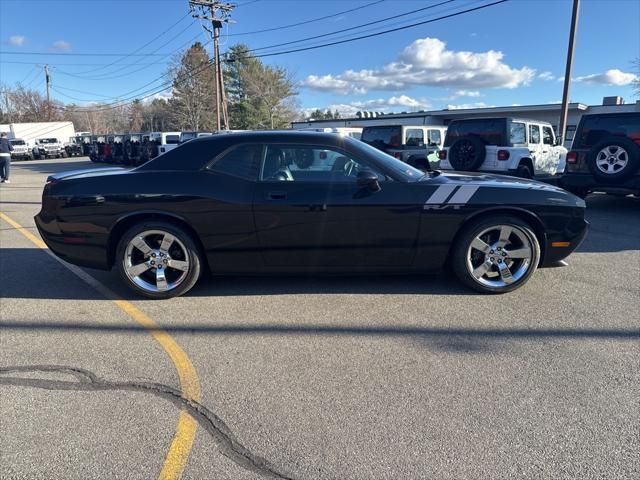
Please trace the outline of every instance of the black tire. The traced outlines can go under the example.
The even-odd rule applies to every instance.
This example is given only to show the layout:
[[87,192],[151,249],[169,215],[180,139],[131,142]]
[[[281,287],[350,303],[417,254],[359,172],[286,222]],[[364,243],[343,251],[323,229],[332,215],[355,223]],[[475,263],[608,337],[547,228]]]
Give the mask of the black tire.
[[532,172],[529,166],[528,165],[520,164],[517,169],[516,172],[516,176],[520,178],[529,179],[533,179],[534,177]]
[[[154,299],[166,299],[179,296],[190,290],[196,283],[200,277],[204,263],[202,255],[193,238],[182,228],[172,223],[163,221],[149,221],[140,223],[127,230],[118,243],[116,251],[115,262],[118,273],[125,284],[137,294]],[[189,266],[186,275],[176,287],[163,291],[151,291],[138,285],[127,275],[125,266],[127,245],[138,235],[147,231],[161,231],[171,234],[185,247],[184,260],[188,260]],[[149,272],[156,269],[152,268]],[[168,270],[169,266],[164,268]]]
[[[525,284],[536,270],[541,254],[539,243],[530,225],[516,216],[506,215],[501,215],[493,217],[485,217],[474,220],[464,226],[457,238],[451,252],[451,267],[458,279],[469,288],[482,293],[498,294],[510,292],[519,288]],[[529,242],[531,254],[527,267],[519,277],[512,283],[502,286],[493,286],[482,283],[474,277],[470,269],[478,267],[473,263],[468,262],[468,253],[471,247],[471,242],[484,231],[499,225],[504,225],[517,228]],[[479,253],[483,258],[483,254],[479,252],[473,252],[473,256]],[[495,265],[491,269],[498,269]],[[495,270],[489,273],[495,274]],[[495,256],[500,258],[496,252]],[[482,258],[479,263],[483,263]]]
[[[587,155],[587,166],[595,178],[605,183],[618,183],[628,178],[636,172],[640,166],[640,147],[628,138],[611,136],[594,145]],[[605,161],[606,158],[600,158],[607,154],[600,152],[608,152],[612,155],[617,153],[622,154],[626,164],[618,169],[616,165],[605,166],[607,168],[611,167],[609,174],[598,166],[599,161]]]
[[486,148],[483,142],[480,138],[472,136],[467,136],[457,139],[451,146],[448,153],[451,166],[456,170],[467,171],[477,170],[482,164],[486,157]]

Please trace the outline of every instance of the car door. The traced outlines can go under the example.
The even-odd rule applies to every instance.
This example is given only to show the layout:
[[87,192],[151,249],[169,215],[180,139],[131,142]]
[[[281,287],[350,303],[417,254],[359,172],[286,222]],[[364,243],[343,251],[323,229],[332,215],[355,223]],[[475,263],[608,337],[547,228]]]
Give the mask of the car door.
[[555,143],[555,139],[553,131],[551,127],[542,125],[542,145],[543,153],[545,156],[547,164],[545,170],[552,175],[564,172],[564,162],[566,162],[566,154],[563,156],[564,147],[556,146]]
[[[275,267],[309,267],[322,268],[343,267],[409,266],[413,261],[422,205],[407,201],[406,184],[392,180],[378,172],[364,161],[357,159],[343,151],[333,147],[283,144],[268,144],[255,191],[253,209],[256,228],[265,265]],[[380,190],[376,192],[367,187],[358,186],[356,179],[358,173],[368,169],[378,175]]]
[[536,175],[544,174],[545,170],[545,155],[542,148],[541,141],[541,135],[540,126],[536,124],[528,124],[528,147],[533,163],[535,176]]

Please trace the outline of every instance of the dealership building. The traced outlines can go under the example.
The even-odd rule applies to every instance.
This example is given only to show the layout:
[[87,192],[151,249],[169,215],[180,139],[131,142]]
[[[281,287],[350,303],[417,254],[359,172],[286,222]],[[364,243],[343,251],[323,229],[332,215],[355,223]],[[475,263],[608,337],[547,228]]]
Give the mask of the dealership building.
[[[296,122],[292,122],[292,129],[329,128],[345,127],[358,128],[373,125],[446,125],[452,120],[466,118],[476,118],[515,117],[537,120],[547,122],[553,125],[557,132],[561,108],[561,104],[546,104],[542,105],[526,105],[464,109],[451,109],[383,114],[374,112],[358,112],[357,117],[326,120],[311,120]],[[626,105],[621,97],[604,97],[601,105],[588,105],[580,103],[569,103],[566,142],[571,142],[581,116],[587,114],[607,113],[640,112],[640,100]]]

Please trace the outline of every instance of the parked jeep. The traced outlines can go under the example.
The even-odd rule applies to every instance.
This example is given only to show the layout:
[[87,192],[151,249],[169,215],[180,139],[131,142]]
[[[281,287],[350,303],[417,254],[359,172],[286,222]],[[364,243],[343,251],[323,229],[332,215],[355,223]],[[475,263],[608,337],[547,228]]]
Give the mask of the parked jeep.
[[426,170],[430,168],[430,162],[438,162],[436,153],[442,146],[446,130],[445,126],[418,126],[396,125],[376,125],[364,127],[361,136],[362,141],[419,169]]
[[33,149],[32,148],[33,157],[37,159],[56,158],[66,157],[66,153],[61,142],[56,138],[42,138],[36,140]]
[[81,144],[77,137],[70,137],[68,142],[65,144],[64,148],[67,156],[71,157],[74,156],[83,156],[83,149]]
[[564,170],[566,161],[567,149],[557,143],[551,124],[539,121],[502,117],[504,118],[487,118],[454,120],[449,124],[443,149],[439,151],[440,168],[444,170],[478,171],[509,174],[524,178],[557,179]]
[[89,156],[90,160],[94,162],[104,162],[107,156],[111,157],[110,156],[110,148],[105,135],[94,135],[91,139],[91,146]]
[[23,139],[19,138],[9,139],[9,143],[12,145],[13,149],[10,154],[12,159],[29,160],[33,160],[33,154],[27,143]]
[[82,155],[86,156],[90,156],[92,148],[92,138],[90,134],[87,133],[76,136],[76,140],[80,145],[82,149]]
[[142,133],[132,133],[130,134],[124,135],[123,139],[124,141],[124,146],[123,163],[130,165],[137,165],[141,163],[142,145]]
[[594,191],[640,195],[640,112],[625,113],[583,115],[578,125],[571,150],[567,156],[567,164],[561,184],[564,188],[582,197]]

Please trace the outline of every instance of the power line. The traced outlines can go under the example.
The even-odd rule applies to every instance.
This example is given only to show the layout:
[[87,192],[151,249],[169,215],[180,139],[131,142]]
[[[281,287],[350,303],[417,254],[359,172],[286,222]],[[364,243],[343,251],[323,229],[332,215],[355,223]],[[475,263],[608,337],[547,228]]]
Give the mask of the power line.
[[125,59],[138,52],[158,39],[167,33],[176,26],[189,16],[189,11],[187,13],[166,29],[149,41],[129,54],[102,67],[96,69],[92,69],[82,72],[76,72],[79,74],[91,73],[108,67],[120,62],[120,61]]
[[[321,35],[310,37],[296,41],[297,42],[307,41],[313,39],[327,36],[342,32],[356,29],[401,17],[428,10],[440,6],[451,3],[456,0],[447,0],[436,4],[406,12],[393,17],[389,17],[360,25]],[[124,97],[133,93],[162,79],[158,78],[134,90],[127,92],[119,97]],[[296,42],[286,42],[282,44],[278,44],[266,47],[261,47],[251,51],[262,50],[269,48],[274,48],[278,46],[287,45]],[[325,45],[318,45],[313,47],[303,47],[308,49],[313,48],[320,48]],[[76,75],[66,72],[60,72],[66,75],[74,76]],[[266,54],[255,56],[250,57],[252,58],[257,58],[261,56],[269,56]],[[353,40],[353,38],[341,41],[342,43]],[[279,55],[284,53],[274,53],[274,55]],[[111,97],[114,98],[119,98],[117,97]]]
[[317,49],[351,42],[383,35],[394,32],[412,28],[461,15],[467,13],[480,10],[509,1],[510,0],[498,0],[491,3],[449,14],[432,19],[374,33],[360,36],[344,40],[330,42],[318,45],[287,50],[278,52],[268,53],[244,57],[242,58],[259,58],[282,55]]
[[264,29],[246,32],[229,33],[228,36],[243,36],[263,33],[286,29],[304,25],[339,16],[359,10],[384,2],[386,0],[377,0],[367,4],[332,14],[308,20],[290,24]]
[[444,1],[428,6],[406,12],[396,15],[358,25],[327,33],[287,42],[252,49],[253,52],[257,51],[304,42],[315,39],[322,38],[349,31],[384,22],[434,8],[453,2],[457,0],[444,0]]
[[[227,63],[241,59],[248,58],[257,58],[280,55],[328,47],[338,44],[342,44],[382,35],[415,27],[451,18],[468,13],[491,7],[509,1],[507,0],[498,0],[491,3],[486,4],[423,21],[366,35],[363,35],[349,39],[331,42],[319,45],[257,55],[249,55],[231,60],[226,60]],[[151,91],[152,89],[142,93],[149,93],[141,97],[136,97],[139,101],[166,90],[172,82],[164,82],[163,87],[158,90]],[[199,68],[192,70],[183,81],[185,81],[203,71],[214,64],[210,61]],[[122,107],[127,105],[127,103],[119,103],[127,99],[123,99],[108,106],[99,108],[93,111],[99,111]]]

